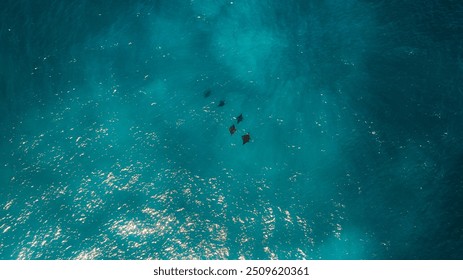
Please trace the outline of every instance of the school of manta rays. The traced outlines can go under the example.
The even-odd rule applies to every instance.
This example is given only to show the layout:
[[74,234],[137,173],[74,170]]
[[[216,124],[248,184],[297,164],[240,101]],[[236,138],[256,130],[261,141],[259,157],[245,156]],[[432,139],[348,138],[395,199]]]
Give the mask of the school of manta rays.
[[[251,140],[250,134],[248,133],[245,134],[241,136],[243,145],[247,143]],[[237,129],[234,123],[229,127],[229,131],[232,136],[237,130]],[[237,123],[237,125],[241,122],[243,121],[243,117],[242,112],[240,115],[235,118]],[[209,89],[204,92],[204,97],[206,98],[210,96],[211,94],[211,90]],[[218,107],[222,107],[225,105],[225,101],[224,100],[220,100]]]

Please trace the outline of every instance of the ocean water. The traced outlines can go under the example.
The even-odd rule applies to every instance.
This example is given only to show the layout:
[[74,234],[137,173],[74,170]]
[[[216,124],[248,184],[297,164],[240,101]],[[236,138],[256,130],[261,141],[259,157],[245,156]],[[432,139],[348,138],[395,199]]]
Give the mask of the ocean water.
[[[0,9],[0,259],[463,259],[463,5],[462,1],[412,0],[371,1],[365,0],[282,1],[258,0],[59,1],[3,0]],[[251,141],[243,145],[241,135],[250,134]],[[231,136],[228,129],[233,123],[238,130]],[[244,118],[238,125],[235,117],[242,113]]]

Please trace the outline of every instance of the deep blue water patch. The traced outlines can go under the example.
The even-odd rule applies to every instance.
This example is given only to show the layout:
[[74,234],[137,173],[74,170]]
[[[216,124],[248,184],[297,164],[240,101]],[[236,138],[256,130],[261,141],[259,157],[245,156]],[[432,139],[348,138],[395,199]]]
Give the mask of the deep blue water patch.
[[[463,182],[462,110],[463,102],[463,5],[457,1],[335,1],[15,1],[5,0],[0,9],[0,259],[461,259]],[[243,146],[241,136],[249,133],[252,140]],[[234,123],[237,131],[230,136],[229,127]],[[242,113],[244,121],[237,123],[236,117]]]

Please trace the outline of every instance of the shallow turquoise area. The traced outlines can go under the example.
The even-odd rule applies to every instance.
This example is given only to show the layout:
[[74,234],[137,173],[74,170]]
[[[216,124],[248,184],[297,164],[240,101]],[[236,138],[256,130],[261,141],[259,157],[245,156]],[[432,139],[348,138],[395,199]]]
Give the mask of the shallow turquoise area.
[[[0,8],[0,259],[463,259],[463,129],[463,4],[458,1],[370,1],[366,0],[282,1],[192,1],[48,1],[4,0]],[[241,136],[249,132],[252,140],[243,146]],[[231,136],[228,130],[233,123],[238,130]],[[244,120],[238,124],[235,118],[242,113]]]

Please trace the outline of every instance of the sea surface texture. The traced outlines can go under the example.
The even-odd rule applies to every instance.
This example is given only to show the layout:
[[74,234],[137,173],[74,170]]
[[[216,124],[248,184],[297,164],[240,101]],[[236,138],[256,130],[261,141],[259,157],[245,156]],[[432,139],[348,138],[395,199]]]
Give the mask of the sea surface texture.
[[[0,259],[463,259],[463,1],[403,0],[376,1],[362,0],[254,0],[65,1],[2,0],[0,6]],[[242,136],[249,134],[251,140],[244,145]],[[233,124],[237,132],[229,133]]]

